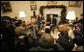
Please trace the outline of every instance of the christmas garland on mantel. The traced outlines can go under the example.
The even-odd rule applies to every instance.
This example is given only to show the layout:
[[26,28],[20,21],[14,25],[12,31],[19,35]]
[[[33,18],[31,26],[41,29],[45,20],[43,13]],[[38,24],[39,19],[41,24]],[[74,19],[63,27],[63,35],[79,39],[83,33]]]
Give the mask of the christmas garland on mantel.
[[66,6],[62,5],[49,5],[45,6],[41,6],[40,8],[40,12],[43,16],[43,10],[47,8],[47,9],[56,8],[62,8],[61,14],[60,18],[61,16],[61,23],[66,23],[66,17],[65,19],[66,15]]

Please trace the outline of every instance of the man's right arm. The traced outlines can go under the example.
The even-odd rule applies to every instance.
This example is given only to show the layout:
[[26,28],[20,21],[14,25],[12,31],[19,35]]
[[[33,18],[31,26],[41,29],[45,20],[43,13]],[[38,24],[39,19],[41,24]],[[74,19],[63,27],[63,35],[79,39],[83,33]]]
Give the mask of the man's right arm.
[[76,24],[81,22],[81,20],[79,20],[75,22],[72,24]]

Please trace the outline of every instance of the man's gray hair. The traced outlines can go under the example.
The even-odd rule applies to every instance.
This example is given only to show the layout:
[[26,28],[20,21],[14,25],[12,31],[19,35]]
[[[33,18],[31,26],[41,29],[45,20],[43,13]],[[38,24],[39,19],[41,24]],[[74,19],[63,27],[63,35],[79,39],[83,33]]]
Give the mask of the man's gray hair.
[[46,48],[49,48],[53,46],[54,44],[54,38],[49,34],[43,34],[40,39],[39,42],[39,46]]

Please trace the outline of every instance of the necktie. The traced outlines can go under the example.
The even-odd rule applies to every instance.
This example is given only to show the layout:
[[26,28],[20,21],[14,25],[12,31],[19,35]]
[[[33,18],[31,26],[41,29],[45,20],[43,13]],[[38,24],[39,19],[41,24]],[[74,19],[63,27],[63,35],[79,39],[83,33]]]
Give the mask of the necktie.
[[51,25],[52,23],[52,17],[51,19]]

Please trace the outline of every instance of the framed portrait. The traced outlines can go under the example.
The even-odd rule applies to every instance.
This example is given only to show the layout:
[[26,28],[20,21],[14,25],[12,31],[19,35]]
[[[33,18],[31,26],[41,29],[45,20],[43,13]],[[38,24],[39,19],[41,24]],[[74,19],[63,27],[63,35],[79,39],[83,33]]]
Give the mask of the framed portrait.
[[83,2],[79,1],[69,1],[69,2],[68,6],[71,7],[81,7],[81,3]]
[[37,10],[37,5],[30,5],[31,11],[33,11]]
[[36,4],[38,2],[34,1],[30,1],[30,4]]
[[4,13],[8,12],[12,12],[12,8],[11,7],[10,2],[1,2],[2,13],[3,12]]
[[47,4],[57,4],[58,1],[47,1]]

